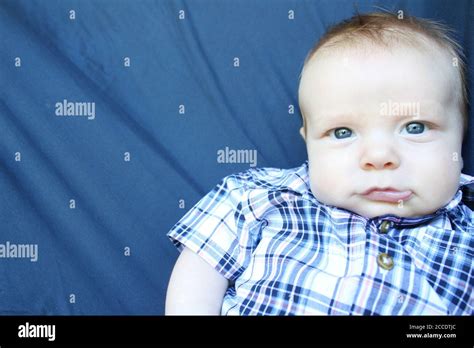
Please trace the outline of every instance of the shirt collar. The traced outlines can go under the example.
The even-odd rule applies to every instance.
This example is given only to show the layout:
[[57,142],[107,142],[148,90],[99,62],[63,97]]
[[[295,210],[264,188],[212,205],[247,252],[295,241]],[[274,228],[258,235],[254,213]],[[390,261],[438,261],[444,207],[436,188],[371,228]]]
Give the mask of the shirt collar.
[[[400,217],[392,214],[388,214],[372,218],[371,220],[389,220],[400,225],[410,225],[419,224],[434,218],[439,215],[453,211],[458,206],[461,201],[474,202],[474,177],[461,172],[458,190],[452,199],[445,205],[433,213],[428,215],[415,217]],[[297,178],[292,177],[287,183],[286,188],[297,193],[302,196],[316,202],[320,205],[325,205],[318,201],[312,193],[309,182],[308,159],[294,172]],[[352,214],[357,214],[351,211],[345,209],[333,207],[340,210],[344,210]]]

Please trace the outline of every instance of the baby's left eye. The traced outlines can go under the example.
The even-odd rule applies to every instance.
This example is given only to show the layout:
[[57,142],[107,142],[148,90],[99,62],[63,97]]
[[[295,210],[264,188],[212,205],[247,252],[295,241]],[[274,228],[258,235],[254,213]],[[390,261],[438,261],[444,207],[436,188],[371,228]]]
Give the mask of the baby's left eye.
[[351,129],[344,127],[340,127],[342,128],[337,128],[333,130],[334,134],[334,136],[338,139],[342,139],[350,137],[352,134],[352,130],[349,130]]
[[409,122],[405,127],[405,128],[409,134],[419,134],[423,133],[425,129],[425,125],[423,123],[417,122]]

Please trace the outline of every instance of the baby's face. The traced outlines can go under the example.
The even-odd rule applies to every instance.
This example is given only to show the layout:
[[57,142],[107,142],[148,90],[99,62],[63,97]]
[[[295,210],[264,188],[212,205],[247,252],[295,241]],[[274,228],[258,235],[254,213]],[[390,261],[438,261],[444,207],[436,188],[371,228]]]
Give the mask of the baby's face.
[[388,214],[406,217],[420,216],[432,213],[450,201],[457,190],[462,166],[461,150],[462,144],[462,117],[458,107],[459,80],[451,59],[446,53],[436,50],[428,54],[412,48],[402,47],[390,50],[367,46],[365,51],[353,47],[342,51],[314,56],[306,66],[300,84],[300,105],[306,116],[307,132],[305,139],[307,146],[311,189],[316,198],[323,203],[350,210],[368,218]]

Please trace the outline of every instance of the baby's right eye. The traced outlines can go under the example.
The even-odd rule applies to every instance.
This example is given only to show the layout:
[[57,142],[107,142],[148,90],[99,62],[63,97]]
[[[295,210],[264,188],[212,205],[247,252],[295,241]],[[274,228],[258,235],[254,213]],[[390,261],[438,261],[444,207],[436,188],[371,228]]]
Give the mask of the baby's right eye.
[[341,139],[348,138],[352,135],[352,131],[349,128],[344,127],[333,129],[334,135],[337,139]]

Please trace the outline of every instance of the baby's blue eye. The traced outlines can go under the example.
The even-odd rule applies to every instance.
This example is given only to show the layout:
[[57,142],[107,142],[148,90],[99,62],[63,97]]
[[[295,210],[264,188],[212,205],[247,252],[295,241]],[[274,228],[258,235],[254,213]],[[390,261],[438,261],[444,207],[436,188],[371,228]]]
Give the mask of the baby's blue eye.
[[352,131],[350,129],[346,128],[338,128],[334,130],[334,134],[337,139],[341,139],[350,137],[352,135]]
[[424,132],[425,126],[423,123],[417,122],[412,122],[408,124],[407,124],[405,128],[409,134],[419,134]]

